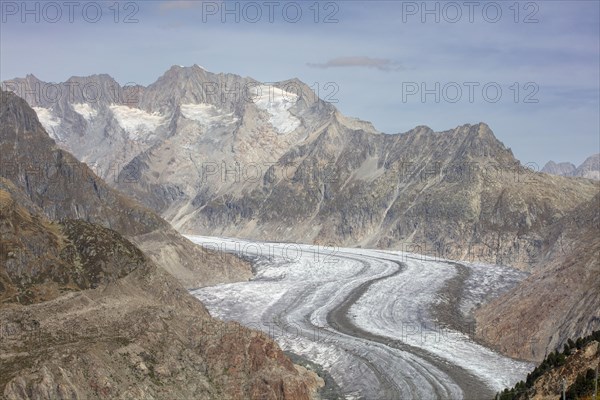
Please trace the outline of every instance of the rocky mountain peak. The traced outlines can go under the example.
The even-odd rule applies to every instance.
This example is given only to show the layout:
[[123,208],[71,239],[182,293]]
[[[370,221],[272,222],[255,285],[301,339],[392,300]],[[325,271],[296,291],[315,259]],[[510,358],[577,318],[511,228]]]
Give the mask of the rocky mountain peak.
[[476,138],[481,140],[485,140],[496,141],[497,139],[491,129],[485,122],[480,122],[475,124],[469,124],[469,123],[458,126],[452,130],[443,132],[441,133],[449,133],[461,136]]
[[[196,64],[189,66],[173,65],[159,77],[155,83],[149,85],[151,88],[154,84],[163,83],[167,83],[184,79],[192,79],[198,81],[204,81],[218,79],[218,74],[213,73]],[[240,79],[243,79],[236,75],[232,75]]]
[[40,82],[42,81],[33,74],[27,74],[25,78],[27,80],[33,82]]
[[476,124],[470,126],[470,132],[476,132],[479,137],[486,137],[496,139],[495,135],[491,129],[487,124],[483,122],[480,122]]
[[566,175],[572,173],[576,169],[575,165],[569,162],[561,162],[557,163],[551,160],[544,165],[541,172],[557,175]]
[[243,88],[248,81],[237,75],[229,75],[214,74],[196,65],[189,67],[183,67],[174,65],[153,83],[148,86],[140,102],[140,107],[164,113],[171,112],[175,107],[185,104],[210,104],[218,108],[222,108],[230,112],[235,108],[235,103],[239,103]]
[[464,124],[450,130],[439,132],[434,132],[430,127],[423,125],[418,126],[411,130],[398,136],[398,139],[403,141],[403,143],[413,146],[420,151],[427,149],[446,154],[453,154],[453,161],[461,160],[465,161],[477,159],[485,159],[489,161],[496,161],[506,164],[514,164],[518,162],[514,157],[511,150],[505,147],[503,143],[497,139],[491,128],[485,123],[481,122],[476,124]]
[[419,125],[404,134],[409,135],[417,135],[430,134],[434,133],[433,129],[426,125]]
[[[26,101],[15,94],[11,92],[0,90],[0,117],[3,126],[10,125],[15,126],[17,129],[12,133],[15,134],[18,132],[27,132],[31,134],[34,134],[42,129],[38,116],[34,110],[28,105]],[[44,139],[44,136],[48,139],[46,135],[40,135],[39,139]],[[9,132],[7,130],[3,130],[8,136]],[[1,137],[5,141],[4,132]],[[11,139],[16,140],[16,136]]]
[[193,66],[189,67],[177,65],[172,65],[158,80],[166,78],[168,79],[177,78],[188,76],[194,72],[197,72],[198,69]]
[[65,82],[81,82],[79,83],[97,82],[103,84],[107,83],[110,84],[120,86],[120,85],[111,75],[104,73],[100,74],[95,74],[87,76],[72,76]]
[[480,122],[481,123],[470,125],[468,124],[458,128],[456,130],[459,135],[464,131],[464,141],[461,147],[462,156],[476,158],[484,158],[505,164],[518,162],[514,157],[511,150],[506,147],[495,135],[491,129],[486,123]]
[[543,168],[541,172],[555,175],[573,177],[581,177],[591,179],[600,180],[600,153],[589,156],[581,165],[577,167],[573,164],[569,162],[563,162],[557,163],[553,161],[549,161]]
[[591,156],[586,159],[573,173],[574,176],[580,176],[586,178],[600,180],[600,153]]

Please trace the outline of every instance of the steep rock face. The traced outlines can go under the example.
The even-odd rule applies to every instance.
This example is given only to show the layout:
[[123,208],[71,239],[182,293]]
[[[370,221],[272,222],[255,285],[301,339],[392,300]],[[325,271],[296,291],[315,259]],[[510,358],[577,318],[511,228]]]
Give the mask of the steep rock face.
[[48,136],[39,122],[36,113],[22,99],[11,93],[1,92],[0,119],[2,123],[0,130],[0,176],[9,179],[22,189],[36,206],[40,207],[50,219],[81,219],[113,229],[127,236],[141,248],[146,248],[150,256],[191,287],[232,280],[247,279],[250,275],[250,268],[246,263],[232,256],[220,255],[222,262],[217,266],[206,263],[216,258],[215,254],[197,247],[173,230],[170,225],[153,211],[126,197],[110,187],[87,166],[76,159],[69,153],[57,147],[54,141]]
[[[316,390],[323,383],[313,373],[292,364],[275,343],[264,335],[231,323],[224,323],[211,318],[203,305],[195,299],[171,276],[148,260],[142,252],[117,232],[80,220],[66,220],[53,224],[11,182],[0,180],[0,218],[2,230],[0,260],[0,355],[0,391],[6,399],[105,398],[292,399],[307,400],[316,396]],[[25,206],[15,202],[25,199]]]
[[125,276],[145,262],[144,254],[129,241],[121,240],[116,232],[78,220],[64,220],[60,223],[52,223],[41,216],[41,211],[35,206],[10,182],[0,178],[0,221],[1,225],[0,250],[0,258],[2,265],[0,272],[0,302],[5,303],[14,303],[29,304],[52,299],[66,292],[94,288]]
[[546,261],[541,263],[532,270],[532,274],[516,288],[476,311],[478,337],[509,355],[540,361],[550,352],[561,348],[568,338],[584,336],[600,328],[600,259],[600,195],[596,195],[593,199],[581,205],[544,230],[549,242],[542,248]]

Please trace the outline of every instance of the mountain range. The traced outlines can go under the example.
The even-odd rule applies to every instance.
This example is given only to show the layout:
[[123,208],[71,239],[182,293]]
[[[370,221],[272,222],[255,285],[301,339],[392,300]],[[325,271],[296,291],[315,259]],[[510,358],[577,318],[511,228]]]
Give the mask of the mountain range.
[[600,152],[587,158],[581,165],[577,167],[573,164],[569,162],[564,162],[556,163],[553,161],[548,161],[541,171],[550,174],[564,176],[582,177],[590,179],[600,180]]
[[[330,104],[313,96],[310,88],[296,79],[266,85],[251,79],[229,74],[213,74],[197,66],[187,67],[174,66],[150,86],[122,87],[107,75],[72,78],[58,86],[73,94],[53,100],[34,95],[47,84],[30,75],[10,82],[21,90],[46,127],[54,130],[58,145],[72,152],[77,158],[91,165],[113,186],[156,211],[180,231],[188,233],[373,247],[413,247],[415,251],[460,259],[476,259],[525,267],[540,260],[540,227],[550,224],[581,202],[592,198],[599,188],[591,181],[547,177],[525,168],[483,122],[437,133],[423,125],[403,134],[388,135],[377,132],[370,123],[345,117]],[[87,103],[84,89],[87,85],[107,93],[132,93],[122,97],[128,104],[116,104],[105,98]],[[543,205],[530,206],[539,196],[544,198]]]
[[[422,125],[402,134],[381,134],[368,122],[344,116],[333,105],[315,96],[310,87],[296,79],[267,84],[232,74],[214,74],[196,65],[189,67],[173,66],[153,84],[122,86],[106,74],[72,78],[60,84],[49,84],[31,75],[2,83],[23,95],[59,148],[70,152],[106,180],[110,188],[126,194],[157,213],[179,231],[184,233],[346,246],[358,246],[396,249],[457,260],[511,265],[531,273],[530,278],[492,305],[483,306],[477,313],[480,338],[512,356],[538,360],[569,337],[582,336],[598,328],[600,303],[588,286],[598,284],[596,248],[600,240],[592,234],[597,227],[598,182],[587,178],[556,176],[535,172],[521,164],[485,123],[466,124],[440,133]],[[498,335],[485,335],[485,327],[505,323],[504,330],[514,330],[517,319],[529,338],[540,338],[533,347]],[[564,285],[557,270],[582,278],[571,285]],[[133,232],[132,241],[150,236],[145,230]],[[139,242],[141,250],[161,248],[154,242],[147,246]],[[53,90],[62,95],[39,95]],[[580,220],[582,230],[571,222]]]

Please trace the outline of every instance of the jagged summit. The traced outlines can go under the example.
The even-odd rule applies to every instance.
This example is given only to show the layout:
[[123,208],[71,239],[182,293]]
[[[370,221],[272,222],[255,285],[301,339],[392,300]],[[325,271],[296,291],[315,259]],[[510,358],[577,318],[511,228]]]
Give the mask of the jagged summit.
[[33,74],[27,74],[25,78],[25,79],[30,80],[37,81],[41,81]]
[[207,73],[212,74],[212,73],[202,68],[196,64],[191,66],[187,66],[175,65],[171,66],[162,76],[180,76],[183,74],[189,74],[195,72],[203,72]]
[[600,180],[600,153],[593,155],[589,157],[573,172],[573,176],[578,176],[591,179]]
[[189,68],[205,70],[207,69],[195,63],[194,64],[188,67],[189,66],[180,65],[176,64],[171,66],[169,69],[178,69],[176,68],[182,69]]
[[440,135],[445,134],[459,134],[477,135],[483,137],[488,137],[496,139],[495,135],[489,125],[483,122],[480,122],[475,124],[466,123],[462,125],[459,125],[453,129],[437,132],[430,127],[426,125],[419,125],[412,129],[406,132],[399,134],[436,134]]
[[554,175],[574,177],[581,177],[591,179],[600,180],[600,152],[586,158],[582,164],[577,167],[573,164],[569,162],[565,162],[555,163],[554,161],[550,161],[543,167],[542,172]]
[[111,75],[104,73],[100,74],[95,74],[86,76],[82,75],[72,76],[65,82],[86,82],[84,83],[108,82],[116,86],[116,87],[120,87],[120,85]]
[[428,126],[421,125],[407,132],[397,135],[399,141],[411,146],[419,148],[425,148],[452,155],[454,160],[472,161],[483,159],[492,159],[505,165],[518,164],[518,160],[514,158],[512,151],[503,144],[495,135],[491,129],[486,123],[481,122],[476,124],[468,124],[460,125],[453,129],[440,132],[436,132]]
[[51,138],[42,133],[43,129],[36,113],[27,103],[26,101],[12,92],[6,91],[0,89],[0,115],[2,119],[2,125],[11,125],[19,128],[15,130],[2,129],[2,140],[17,140],[17,136],[18,132],[28,132],[33,134],[37,134],[36,139],[43,141]]
[[541,171],[549,174],[566,176],[573,172],[576,168],[576,166],[569,162],[563,162],[557,163],[551,160],[545,164]]
[[433,129],[426,125],[419,125],[414,128],[406,132],[400,133],[401,135],[403,134],[407,134],[426,133],[434,133]]

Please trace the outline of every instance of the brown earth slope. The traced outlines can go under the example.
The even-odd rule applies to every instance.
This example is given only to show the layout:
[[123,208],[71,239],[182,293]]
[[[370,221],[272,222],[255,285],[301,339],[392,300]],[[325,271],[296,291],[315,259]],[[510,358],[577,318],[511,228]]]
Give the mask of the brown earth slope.
[[77,220],[64,220],[60,223],[54,223],[43,217],[40,209],[35,205],[9,181],[0,177],[0,304],[16,303],[21,304],[30,304],[50,300],[68,292],[94,288],[125,276],[147,261],[139,249],[129,242],[124,240],[114,231]]
[[59,223],[50,222],[13,184],[2,180],[0,184],[0,219],[1,225],[0,282],[0,396],[9,399],[47,399],[66,398],[79,399],[184,398],[207,399],[311,399],[320,381],[315,375],[291,363],[275,343],[264,335],[236,325],[218,321],[170,275],[158,267],[130,242],[115,231],[80,220],[64,220]]
[[560,349],[569,337],[580,337],[600,328],[600,195],[597,195],[560,219],[545,230],[548,242],[543,251],[546,261],[542,262],[533,269],[531,275],[516,288],[484,306],[476,312],[478,336],[508,355],[540,361],[553,350]]

